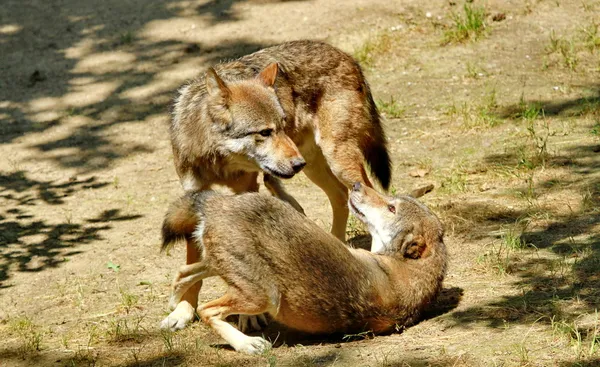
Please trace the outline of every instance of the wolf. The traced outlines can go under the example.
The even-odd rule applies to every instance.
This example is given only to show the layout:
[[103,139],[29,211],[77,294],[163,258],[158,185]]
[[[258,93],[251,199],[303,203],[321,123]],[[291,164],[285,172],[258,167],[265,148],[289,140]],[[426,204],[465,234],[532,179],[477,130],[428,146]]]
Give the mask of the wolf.
[[[386,192],[390,184],[392,170],[383,127],[368,84],[359,65],[352,57],[338,49],[323,42],[303,40],[290,42],[264,49],[236,60],[216,65],[181,87],[174,103],[170,131],[175,167],[185,192],[207,190],[216,185],[226,186],[236,193],[259,191],[258,174],[263,171],[265,185],[272,194],[288,202],[302,213],[302,208],[293,197],[285,192],[279,178],[289,178],[301,171],[327,194],[333,213],[331,234],[344,241],[348,212],[347,202],[349,188],[355,181],[372,188],[365,166],[369,166],[373,177]],[[182,306],[187,314],[197,306],[197,289],[193,288],[184,296]],[[187,264],[194,263],[199,259],[194,243],[187,244]],[[371,248],[376,251],[383,245],[374,241]]]
[[[271,347],[263,337],[249,337],[224,320],[230,314],[255,315],[267,313],[280,324],[292,329],[315,334],[372,332],[383,334],[414,323],[424,309],[436,296],[440,290],[447,266],[447,251],[443,241],[443,228],[438,218],[425,206],[410,196],[388,197],[356,181],[352,187],[349,204],[354,215],[366,224],[372,236],[377,236],[384,246],[376,252],[351,248],[282,201],[271,196],[255,193],[225,197],[210,191],[188,194],[173,204],[166,215],[163,225],[163,250],[179,240],[193,241],[201,256],[199,262],[181,267],[174,281],[170,301],[172,307],[177,306],[186,291],[208,277],[219,276],[229,285],[224,295],[199,307],[198,311],[201,319],[238,351],[258,355]],[[170,325],[175,321],[170,314],[163,322]]]

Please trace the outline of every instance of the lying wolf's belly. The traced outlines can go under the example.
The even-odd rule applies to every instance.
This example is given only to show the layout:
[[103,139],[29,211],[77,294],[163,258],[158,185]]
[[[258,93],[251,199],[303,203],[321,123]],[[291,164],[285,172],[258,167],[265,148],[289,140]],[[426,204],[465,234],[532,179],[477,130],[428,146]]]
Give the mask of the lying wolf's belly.
[[326,302],[322,302],[313,303],[311,299],[305,299],[304,302],[296,300],[292,305],[283,297],[280,302],[279,309],[277,315],[273,315],[276,321],[284,325],[289,328],[308,333],[317,334],[348,333],[355,333],[365,331],[371,331],[375,333],[384,333],[391,330],[395,327],[396,323],[394,318],[385,316],[379,313],[376,308],[356,308],[349,305],[333,305]]

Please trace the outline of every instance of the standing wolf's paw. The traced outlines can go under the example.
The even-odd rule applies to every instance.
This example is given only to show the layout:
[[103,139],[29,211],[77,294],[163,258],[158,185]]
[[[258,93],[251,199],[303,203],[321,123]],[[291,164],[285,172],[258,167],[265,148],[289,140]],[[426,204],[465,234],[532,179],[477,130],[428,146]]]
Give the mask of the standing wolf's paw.
[[175,331],[183,329],[193,321],[195,316],[195,310],[189,303],[184,301],[179,303],[173,312],[170,313],[161,323],[160,328],[167,330]]
[[261,337],[247,337],[243,342],[238,345],[234,347],[236,351],[254,355],[258,354],[262,354],[269,350],[272,346],[270,342]]
[[238,329],[244,333],[255,331],[259,331],[268,325],[268,321],[265,314],[258,315],[239,315],[238,324]]

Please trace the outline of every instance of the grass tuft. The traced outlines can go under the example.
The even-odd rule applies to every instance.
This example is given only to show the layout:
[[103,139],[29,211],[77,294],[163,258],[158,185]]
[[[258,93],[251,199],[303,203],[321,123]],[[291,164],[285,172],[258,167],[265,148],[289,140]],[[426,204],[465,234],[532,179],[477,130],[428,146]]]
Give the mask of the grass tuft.
[[470,3],[465,3],[463,9],[463,14],[451,13],[451,17],[453,21],[451,28],[444,33],[443,44],[458,43],[470,40],[476,40],[483,34],[486,28],[485,17],[486,10],[481,7],[473,7]]
[[21,357],[24,358],[41,350],[41,343],[43,335],[43,332],[39,330],[39,327],[32,322],[29,318],[25,317],[14,320],[10,325],[10,330],[18,336],[19,342],[18,352]]
[[391,36],[387,33],[382,33],[375,36],[369,38],[358,48],[354,52],[353,57],[364,67],[369,68],[373,67],[377,57],[389,51],[392,45],[392,40]]
[[382,100],[378,100],[376,103],[378,110],[388,118],[399,118],[405,113],[405,109],[395,100],[392,95],[388,101]]

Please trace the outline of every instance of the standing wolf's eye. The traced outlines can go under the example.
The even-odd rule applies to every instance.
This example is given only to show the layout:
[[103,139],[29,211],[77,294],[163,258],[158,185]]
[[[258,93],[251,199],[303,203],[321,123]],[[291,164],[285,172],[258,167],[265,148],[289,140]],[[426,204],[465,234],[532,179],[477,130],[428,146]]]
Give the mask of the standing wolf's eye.
[[267,137],[271,135],[273,130],[271,129],[264,129],[259,132],[260,135],[264,137]]
[[390,204],[389,206],[388,204],[388,209],[391,213],[395,214],[396,213],[396,209],[395,206]]

